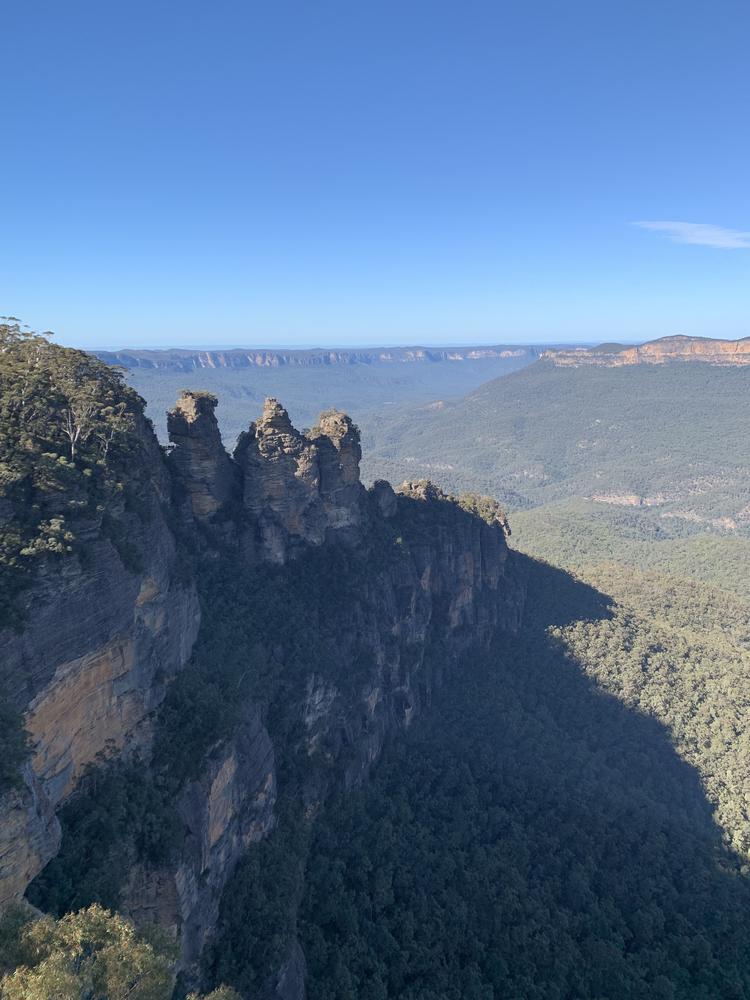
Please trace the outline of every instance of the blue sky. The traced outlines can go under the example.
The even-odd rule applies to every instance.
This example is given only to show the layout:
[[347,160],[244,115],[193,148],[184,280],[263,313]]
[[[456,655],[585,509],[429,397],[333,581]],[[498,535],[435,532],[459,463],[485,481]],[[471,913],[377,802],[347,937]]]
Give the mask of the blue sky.
[[654,2],[351,0],[344,2],[102,2],[6,0],[0,18],[3,39],[0,308],[80,346],[389,344],[641,339],[675,333],[734,337],[750,335],[750,76],[747,71],[750,7],[746,2]]

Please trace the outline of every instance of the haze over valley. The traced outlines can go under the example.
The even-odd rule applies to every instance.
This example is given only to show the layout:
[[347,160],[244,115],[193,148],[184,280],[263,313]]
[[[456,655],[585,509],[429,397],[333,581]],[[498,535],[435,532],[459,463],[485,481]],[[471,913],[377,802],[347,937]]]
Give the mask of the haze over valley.
[[260,408],[267,395],[283,399],[293,418],[302,426],[312,425],[323,404],[338,407],[362,422],[369,413],[374,418],[405,403],[433,401],[439,395],[460,396],[491,378],[518,370],[536,359],[539,350],[533,346],[502,345],[495,348],[456,348],[452,350],[418,348],[395,350],[222,352],[215,355],[186,351],[97,353],[104,361],[124,366],[129,383],[147,400],[147,413],[153,421],[162,440],[166,440],[165,413],[182,387],[212,391],[221,402],[216,412],[224,438],[230,443],[245,429],[248,411]]

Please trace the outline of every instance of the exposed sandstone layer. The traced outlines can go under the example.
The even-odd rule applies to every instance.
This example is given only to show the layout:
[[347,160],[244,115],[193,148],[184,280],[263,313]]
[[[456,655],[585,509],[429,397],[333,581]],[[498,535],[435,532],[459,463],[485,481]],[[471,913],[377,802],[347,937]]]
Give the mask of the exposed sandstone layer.
[[613,344],[587,349],[565,350],[552,350],[544,352],[541,357],[559,366],[575,367],[588,365],[614,367],[638,364],[660,364],[672,361],[692,361],[724,366],[750,365],[750,337],[734,341],[684,336],[666,337],[637,346],[629,346]]
[[236,497],[237,489],[236,472],[223,446],[214,413],[217,402],[216,397],[206,393],[184,391],[178,400],[174,408],[168,415],[168,431],[170,440],[175,446],[170,456],[170,460],[187,489],[187,499],[191,512],[196,519],[202,520],[215,514]]
[[3,805],[0,840],[13,842],[0,865],[0,898],[17,896],[57,850],[59,833],[53,812],[71,795],[86,767],[105,758],[149,749],[155,710],[164,696],[167,684],[188,659],[199,627],[200,617],[195,584],[179,579],[176,545],[162,512],[171,488],[160,450],[149,424],[141,423],[142,450],[133,476],[143,474],[139,498],[141,509],[137,514],[122,508],[108,511],[110,523],[138,557],[138,569],[124,562],[101,519],[78,524],[77,531],[86,541],[82,553],[42,561],[32,587],[21,596],[26,620],[23,631],[0,630],[0,657],[3,685],[16,706],[23,711],[33,750],[30,767],[26,771],[26,792],[13,794]]
[[[428,482],[406,483],[396,492],[384,481],[365,491],[358,472],[361,453],[358,431],[347,416],[330,410],[307,435],[297,431],[279,402],[269,398],[259,419],[241,436],[232,460],[233,477],[225,475],[225,455],[196,455],[191,435],[174,435],[171,461],[186,495],[220,496],[220,484],[231,479],[241,487],[241,502],[227,522],[227,507],[199,515],[204,539],[220,528],[221,540],[231,534],[250,563],[275,562],[295,574],[294,561],[329,545],[349,554],[337,570],[347,574],[346,594],[323,602],[315,628],[307,638],[316,666],[284,689],[283,705],[276,705],[272,740],[281,741],[273,753],[265,730],[255,739],[253,776],[238,783],[234,741],[211,756],[204,777],[182,793],[180,811],[189,832],[181,861],[170,872],[134,873],[124,905],[139,920],[149,915],[181,931],[183,967],[190,969],[215,926],[219,894],[248,845],[248,835],[236,832],[250,822],[250,840],[264,836],[272,828],[275,790],[274,755],[294,760],[305,813],[314,815],[334,787],[359,785],[380,755],[387,740],[427,706],[445,670],[453,668],[467,649],[487,644],[498,629],[517,629],[523,605],[523,589],[512,568],[506,543],[507,522],[496,504],[474,498],[474,509],[465,509]],[[304,957],[294,941],[288,957],[268,987],[268,996],[304,997]],[[272,635],[254,653],[272,658],[281,673],[293,673],[298,635]],[[201,440],[219,448],[212,405],[200,412]],[[151,886],[170,904],[161,912]],[[320,587],[337,594],[331,580],[321,576]],[[257,706],[247,703],[247,718],[257,719]],[[205,470],[218,470],[218,485]]]
[[158,350],[126,350],[115,352],[95,352],[100,359],[111,364],[132,368],[156,369],[166,371],[190,371],[207,368],[251,368],[312,367],[385,363],[403,364],[475,361],[485,359],[536,356],[536,347],[522,346],[490,346],[432,348],[416,347],[339,350],[291,350],[235,349],[223,351]]
[[273,809],[276,797],[276,775],[273,746],[256,707],[248,706],[243,724],[230,740],[214,748],[206,761],[200,778],[188,784],[181,792],[177,810],[184,824],[185,837],[179,860],[174,866],[156,869],[138,864],[132,871],[121,901],[121,909],[139,923],[155,922],[173,932],[180,940],[181,966],[187,970],[197,960],[216,923],[221,892],[239,860],[250,845],[266,836],[274,825]]
[[359,479],[360,444],[358,432],[347,415],[332,411],[322,415],[318,426],[307,436],[294,428],[286,410],[274,399],[267,399],[261,417],[241,435],[232,460],[223,449],[213,409],[216,400],[201,397],[197,402],[194,393],[184,393],[169,417],[170,439],[174,447],[169,457],[197,520],[226,538],[228,531],[225,515],[234,499],[241,502],[245,516],[233,526],[250,559],[284,563],[294,552],[307,545],[321,546],[331,534],[357,541],[364,491]]
[[60,827],[51,804],[41,787],[31,765],[27,763],[23,772],[24,786],[21,790],[8,792],[0,801],[0,909],[19,899],[32,879],[57,852],[60,842]]

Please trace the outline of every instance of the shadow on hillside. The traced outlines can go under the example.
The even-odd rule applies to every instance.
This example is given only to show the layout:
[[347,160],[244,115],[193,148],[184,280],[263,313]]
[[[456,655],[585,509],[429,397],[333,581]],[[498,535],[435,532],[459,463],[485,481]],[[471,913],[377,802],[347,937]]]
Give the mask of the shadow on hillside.
[[[553,566],[516,554],[528,584],[525,623],[518,637],[502,637],[464,705],[472,720],[474,750],[476,755],[491,753],[492,765],[482,777],[497,790],[487,807],[508,809],[519,822],[529,859],[525,871],[527,899],[547,907],[559,953],[532,973],[553,992],[528,995],[572,997],[750,997],[750,933],[746,918],[750,904],[750,884],[739,873],[740,859],[724,847],[720,831],[696,770],[677,755],[667,729],[653,716],[632,710],[599,688],[585,673],[581,662],[547,629],[612,618],[610,598]],[[589,642],[606,643],[606,637],[579,630],[577,649]],[[502,956],[511,968],[524,968],[523,951]],[[655,710],[662,695],[656,684],[651,697]],[[450,683],[447,701],[458,696]],[[615,662],[619,650],[606,650]]]
[[544,631],[547,627],[568,625],[578,621],[595,621],[613,618],[614,598],[564,570],[546,562],[532,558],[516,550],[510,550],[514,567],[526,582],[528,593],[524,614],[524,623],[526,630],[532,629]]

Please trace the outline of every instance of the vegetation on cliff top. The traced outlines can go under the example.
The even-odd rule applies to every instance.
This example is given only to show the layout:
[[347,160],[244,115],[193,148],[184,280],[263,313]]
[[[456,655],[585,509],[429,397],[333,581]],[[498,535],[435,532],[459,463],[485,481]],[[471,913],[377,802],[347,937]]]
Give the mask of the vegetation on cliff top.
[[[124,558],[134,558],[131,548],[117,528],[116,509],[125,502],[124,472],[136,441],[135,428],[142,401],[123,381],[119,373],[86,353],[53,345],[46,337],[28,330],[15,318],[0,318],[0,627],[22,627],[18,598],[42,560],[63,557],[80,550],[79,526],[90,532],[93,523],[109,533]],[[0,795],[19,784],[19,768],[28,753],[21,718],[0,692]]]
[[140,411],[142,401],[123,381],[120,373],[86,353],[52,344],[46,337],[28,330],[12,317],[0,320],[0,627],[19,623],[16,599],[19,589],[27,583],[36,559],[66,555],[75,549],[77,521],[101,522],[106,511],[110,514],[121,496],[127,460],[135,444],[136,416]]

